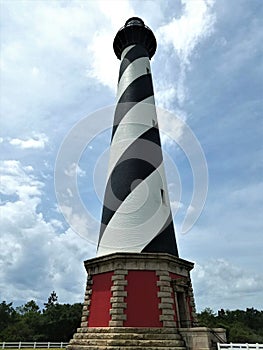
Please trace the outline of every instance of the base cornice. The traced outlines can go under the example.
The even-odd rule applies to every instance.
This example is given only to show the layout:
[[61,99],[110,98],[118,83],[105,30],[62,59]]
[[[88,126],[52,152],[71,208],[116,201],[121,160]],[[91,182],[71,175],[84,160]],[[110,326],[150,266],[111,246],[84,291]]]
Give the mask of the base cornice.
[[90,259],[84,262],[85,267],[88,273],[94,274],[118,270],[123,270],[127,271],[128,269],[145,270],[152,270],[167,271],[172,269],[174,273],[178,273],[180,274],[184,271],[189,272],[193,269],[194,263],[180,258],[170,254],[166,253],[123,253],[119,252],[111,254]]

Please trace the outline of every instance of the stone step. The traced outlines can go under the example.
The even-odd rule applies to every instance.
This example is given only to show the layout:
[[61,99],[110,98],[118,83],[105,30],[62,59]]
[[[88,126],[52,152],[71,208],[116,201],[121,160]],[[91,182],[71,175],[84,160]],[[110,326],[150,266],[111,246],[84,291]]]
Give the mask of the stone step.
[[126,339],[139,339],[152,340],[156,339],[156,340],[160,339],[160,340],[164,338],[168,340],[181,340],[181,335],[177,333],[165,333],[167,334],[160,333],[156,332],[158,333],[75,333],[73,339]]
[[99,328],[80,328],[68,345],[66,350],[136,350],[140,349],[153,350],[186,350],[185,344],[177,330],[173,328],[146,328],[124,327],[101,327]]
[[[72,345],[68,345],[67,348],[67,350],[138,350],[138,346],[97,346],[91,345],[89,346]],[[157,350],[186,350],[186,347],[182,347],[166,346],[156,346],[158,347],[153,346],[149,346],[145,345],[146,346],[140,346],[140,349]]]
[[139,348],[144,347],[161,347],[165,346],[166,347],[183,347],[185,343],[181,340],[172,340],[164,339],[160,340],[160,339],[156,340],[126,339],[84,339],[86,340],[80,339],[73,339],[70,341],[70,345],[85,346],[103,346],[108,347],[115,346],[124,347],[131,346],[135,346]]
[[142,334],[140,333],[151,334],[159,333],[161,334],[178,333],[178,329],[176,328],[160,328],[156,327],[154,328],[150,328],[138,327],[140,328],[134,327],[103,327],[91,328],[86,327],[88,328],[79,328],[77,329],[77,333],[137,333]]

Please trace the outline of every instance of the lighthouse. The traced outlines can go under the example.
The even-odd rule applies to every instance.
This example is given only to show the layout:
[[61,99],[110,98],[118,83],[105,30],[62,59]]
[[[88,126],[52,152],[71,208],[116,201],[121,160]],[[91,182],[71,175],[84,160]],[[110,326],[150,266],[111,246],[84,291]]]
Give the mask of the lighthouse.
[[113,42],[114,51],[120,62],[117,96],[117,101],[112,132],[109,167],[102,216],[100,234],[98,245],[97,256],[118,252],[158,252],[167,253],[178,256],[164,167],[158,124],[155,106],[150,61],[156,50],[156,40],[153,33],[140,18],[134,17],[126,22],[124,27],[119,30]]
[[154,98],[150,61],[155,53],[157,44],[153,33],[139,17],[131,17],[117,33],[113,42],[113,49],[120,62],[116,105],[113,122],[107,178],[96,257],[84,262],[87,273],[87,281],[82,313],[81,324],[68,346],[68,350],[99,349],[109,350],[120,349],[175,349],[179,350],[194,349],[210,349],[212,345],[211,336],[208,330],[197,326],[194,298],[190,275],[194,264],[179,257],[175,235],[164,168],[161,144]]

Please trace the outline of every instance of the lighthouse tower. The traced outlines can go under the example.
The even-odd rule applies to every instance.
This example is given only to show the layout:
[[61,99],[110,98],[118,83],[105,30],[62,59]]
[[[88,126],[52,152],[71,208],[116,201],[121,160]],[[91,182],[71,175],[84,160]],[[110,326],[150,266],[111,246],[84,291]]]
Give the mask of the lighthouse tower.
[[156,112],[155,107],[150,61],[156,50],[156,40],[153,33],[140,18],[134,17],[127,21],[124,27],[119,30],[114,40],[113,47],[117,58],[121,60],[119,74],[117,97],[117,102],[112,133],[109,169],[105,194],[97,256],[118,252],[158,252],[167,253],[178,256],[166,181]]
[[[156,40],[153,33],[140,18],[134,17],[129,19],[118,32],[113,43],[114,52],[120,61],[120,66],[117,93],[117,100],[113,124],[108,171],[102,214],[101,225],[96,257],[84,262],[87,273],[87,283],[80,327],[68,346],[68,350],[99,349],[179,349],[198,349],[201,331],[196,325],[195,305],[190,276],[193,263],[179,258],[175,236],[166,180],[154,98],[150,61],[156,50]],[[194,329],[198,330],[195,346],[193,340]],[[209,349],[211,345],[202,343],[199,348]]]

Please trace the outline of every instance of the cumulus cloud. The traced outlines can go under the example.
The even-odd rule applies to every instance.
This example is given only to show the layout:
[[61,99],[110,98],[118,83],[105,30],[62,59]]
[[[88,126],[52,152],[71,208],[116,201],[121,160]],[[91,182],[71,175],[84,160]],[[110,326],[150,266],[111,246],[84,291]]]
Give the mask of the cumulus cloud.
[[0,170],[1,176],[0,189],[0,193],[7,195],[17,195],[21,200],[26,199],[33,197],[38,198],[41,194],[41,192],[44,185],[43,182],[39,181],[32,173],[33,169],[31,166],[22,166],[20,162],[15,160],[0,161]]
[[[162,46],[171,46],[176,53],[179,59],[180,71],[178,79],[176,84],[177,88],[176,93],[179,104],[183,103],[186,97],[185,79],[186,69],[189,68],[191,57],[198,44],[205,38],[210,35],[213,30],[213,26],[215,22],[215,15],[213,12],[213,8],[214,0],[209,1],[203,0],[190,1],[182,0],[183,9],[182,14],[179,18],[173,18],[170,22],[159,27],[156,33],[157,39]],[[176,91],[172,90],[171,91],[174,95]],[[170,100],[170,94],[166,97]]]
[[262,292],[263,286],[263,275],[252,275],[250,271],[235,265],[224,259],[216,259],[208,261],[203,265],[198,264],[193,271],[193,276],[195,292],[198,296],[198,308],[201,309],[205,307],[218,308],[216,309],[226,308],[233,309],[233,305],[236,308],[242,308],[244,304],[248,306],[252,306],[260,308],[262,304],[262,298],[255,301],[255,295]]
[[[73,118],[81,118],[72,113],[68,107],[79,103],[79,99],[82,99],[82,90],[87,92],[90,86],[94,87],[94,78],[97,73],[92,67],[94,62],[98,58],[91,54],[94,38],[100,32],[104,32],[101,25],[102,15],[98,2],[85,2],[73,1],[62,6],[59,2],[54,3],[41,1],[37,4],[27,1],[20,4],[19,12],[14,2],[4,3],[1,12],[6,14],[2,19],[2,26],[6,34],[3,36],[1,56],[2,63],[1,82],[2,87],[1,94],[1,107],[4,115],[1,121],[4,132],[13,136],[15,145],[21,147],[38,147],[40,143],[31,143],[27,140],[21,140],[20,136],[13,133],[18,129],[25,135],[29,125],[36,130],[41,130],[50,136],[54,132],[60,130],[62,118],[65,128]],[[105,42],[103,41],[100,50],[101,55],[100,59],[104,59],[104,66],[106,70],[110,70],[107,58],[103,53]],[[111,27],[110,21],[105,21],[106,31]],[[87,102],[92,111],[95,100]],[[112,36],[107,44],[112,45]],[[111,46],[109,52],[114,56]],[[54,127],[50,128],[51,119]],[[61,107],[58,114],[57,106]],[[85,106],[85,112],[90,110]],[[87,99],[83,92],[83,99]]]
[[160,82],[158,84],[157,82],[157,87],[156,91],[155,96],[156,103],[158,107],[166,109],[169,109],[171,105],[175,99],[176,95],[176,90],[175,85],[171,83],[169,84],[162,84],[162,86]]
[[28,138],[24,140],[23,139],[15,138],[10,140],[9,143],[14,146],[20,147],[22,149],[41,149],[45,148],[45,147],[48,142],[48,137],[44,134],[37,134],[32,138]]
[[184,64],[190,64],[189,59],[194,50],[203,38],[211,33],[215,20],[215,16],[212,11],[214,1],[198,0],[192,1],[182,0],[183,10],[183,15],[179,18],[173,18],[169,23],[162,26],[157,30],[157,36],[162,38],[162,43],[171,44]]
[[[12,3],[4,5],[3,11],[10,15],[11,21],[2,23],[8,35],[3,39],[1,58],[3,62],[3,80],[6,84],[3,90],[3,102],[2,106],[5,117],[3,123],[8,130],[13,130],[12,126],[14,123],[22,129],[27,125],[29,121],[35,124],[43,124],[43,130],[49,129],[49,116],[53,106],[61,105],[67,112],[67,106],[76,103],[76,96],[80,97],[83,87],[86,91],[91,87],[97,91],[99,86],[94,87],[93,81],[107,87],[112,91],[116,92],[119,62],[115,57],[112,47],[112,42],[115,34],[128,18],[138,12],[138,8],[132,3],[128,1],[107,1],[85,2],[74,1],[62,7],[60,3],[41,2],[37,4],[24,2],[18,14]],[[171,46],[179,53],[180,60],[185,64],[189,59],[195,47],[209,31],[212,26],[212,5],[205,1],[197,1],[183,2],[184,11],[180,18],[174,18],[167,24],[160,25],[163,21],[165,6],[151,5],[161,13],[150,16],[143,5],[145,23],[154,22],[158,44],[164,48]],[[154,64],[158,73],[155,77],[156,84],[157,101],[163,107],[167,108],[172,106],[175,98],[180,95],[181,84],[176,84],[161,73],[163,69],[157,59]],[[16,134],[13,144],[19,147],[40,147],[40,143],[31,143],[27,140],[21,140]],[[61,121],[60,115],[55,113],[52,117],[54,124]],[[91,109],[96,99],[90,99],[88,103]],[[63,120],[68,123],[73,114]],[[170,35],[170,30],[173,34],[179,31],[179,35]],[[171,71],[172,67],[170,62],[167,69]],[[23,33],[19,38],[17,32]],[[49,135],[54,130],[48,130]],[[187,43],[185,49],[183,43]]]
[[184,112],[178,109],[173,113],[169,112],[166,110],[161,108],[157,108],[158,122],[161,135],[161,139],[163,143],[167,146],[174,146],[175,144],[179,144],[182,140],[183,135],[187,132],[188,127],[186,123],[185,124],[186,115]]
[[[89,67],[87,70],[87,74],[95,79],[102,84],[108,87],[115,92],[117,87],[117,82],[119,63],[112,49],[112,41],[118,29],[123,26],[127,19],[133,15],[134,11],[128,1],[98,1],[99,9],[106,18],[104,25],[99,31],[95,31],[95,34],[90,43],[88,50],[91,58]],[[117,7],[119,11],[115,11]]]
[[40,301],[45,301],[51,290],[56,290],[62,302],[76,301],[76,296],[82,302],[83,285],[85,278],[85,272],[81,265],[83,260],[89,257],[92,248],[86,240],[84,245],[83,240],[70,229],[64,229],[64,224],[57,219],[45,220],[43,214],[39,210],[44,184],[35,177],[34,170],[31,166],[24,166],[18,161],[2,161],[0,171],[3,175],[1,180],[1,191],[3,195],[9,196],[10,200],[1,204],[1,225],[2,233],[0,239],[0,246],[5,248],[0,251],[0,298],[11,300],[25,300],[29,298],[35,298]]
[[197,304],[199,311],[207,306],[215,309],[226,308],[239,308],[250,307],[261,308],[263,303],[262,294],[263,277],[261,269],[261,261],[263,240],[262,235],[262,221],[260,217],[260,210],[263,206],[262,194],[263,188],[263,182],[249,184],[240,187],[236,185],[232,190],[229,185],[224,191],[211,189],[211,196],[208,200],[203,215],[200,220],[190,233],[176,236],[184,257],[196,260],[196,265],[193,271],[193,278]]

